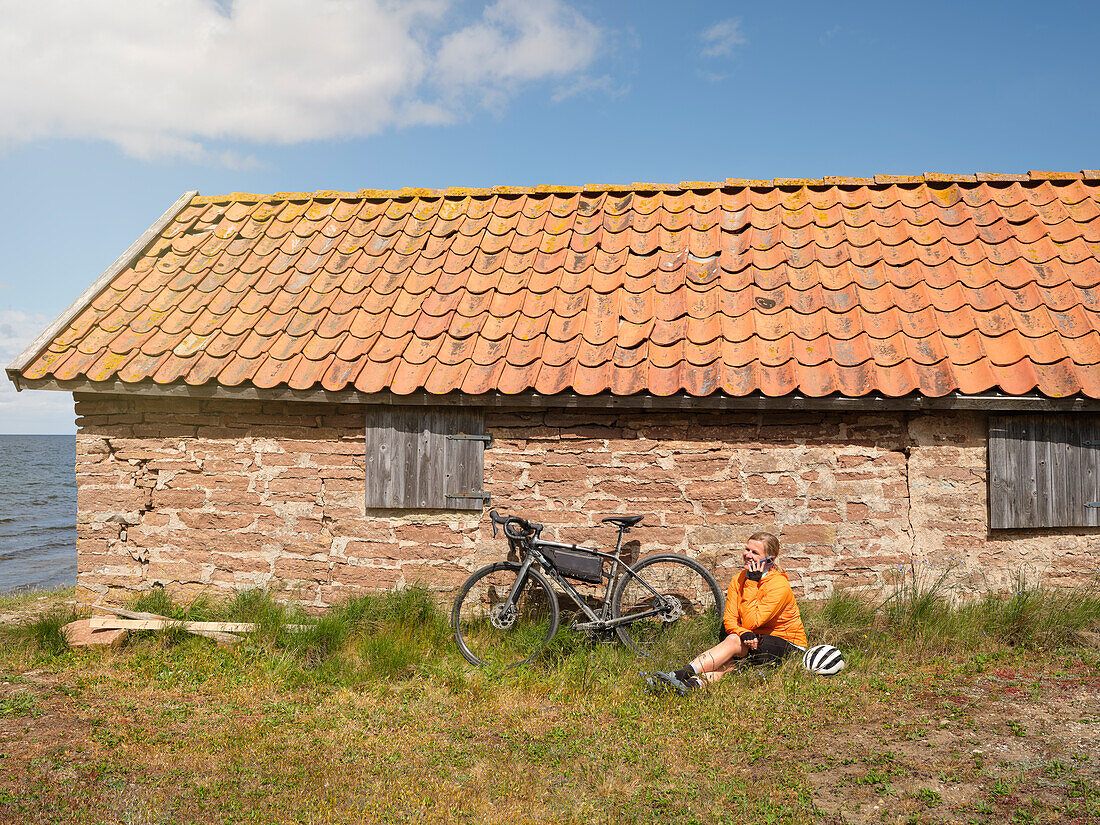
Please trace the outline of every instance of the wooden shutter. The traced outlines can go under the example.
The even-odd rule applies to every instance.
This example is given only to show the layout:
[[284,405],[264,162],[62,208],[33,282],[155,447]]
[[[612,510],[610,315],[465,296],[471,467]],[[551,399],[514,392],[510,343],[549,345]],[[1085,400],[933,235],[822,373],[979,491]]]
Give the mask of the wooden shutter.
[[484,435],[484,418],[482,409],[461,407],[418,407],[378,406],[368,408],[366,415],[366,507],[371,508],[395,508],[480,510],[484,504],[483,475],[485,442],[478,438]]
[[1100,507],[1087,507],[1091,503],[1100,503],[1100,415],[1079,413],[991,416],[989,420],[988,461],[991,528],[1062,527],[1100,526]]

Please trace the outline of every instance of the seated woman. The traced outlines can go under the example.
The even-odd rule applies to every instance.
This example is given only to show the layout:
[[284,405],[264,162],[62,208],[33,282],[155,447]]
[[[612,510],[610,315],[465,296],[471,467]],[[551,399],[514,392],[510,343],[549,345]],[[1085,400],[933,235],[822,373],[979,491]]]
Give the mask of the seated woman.
[[748,539],[742,554],[744,569],[733,578],[727,592],[723,623],[727,636],[715,646],[705,651],[680,670],[653,674],[657,679],[682,690],[718,680],[740,664],[738,660],[744,660],[751,664],[776,663],[791,652],[805,650],[807,640],[799,611],[787,574],[774,562],[780,551],[779,539],[771,533],[757,532]]

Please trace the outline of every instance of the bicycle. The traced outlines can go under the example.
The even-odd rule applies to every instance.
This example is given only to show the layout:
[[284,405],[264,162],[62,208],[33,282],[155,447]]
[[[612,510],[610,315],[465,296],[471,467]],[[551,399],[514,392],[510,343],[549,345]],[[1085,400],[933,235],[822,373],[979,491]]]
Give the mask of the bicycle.
[[[494,538],[500,524],[518,561],[497,561],[478,570],[467,579],[457,595],[452,612],[452,625],[460,652],[471,664],[509,669],[530,663],[549,643],[559,630],[560,608],[552,580],[575,602],[582,614],[569,627],[601,640],[613,634],[634,653],[650,659],[655,670],[680,665],[717,642],[723,611],[723,596],[713,575],[697,561],[675,553],[662,553],[642,558],[631,566],[621,559],[623,537],[644,518],[640,516],[612,516],[601,520],[619,528],[613,554],[580,545],[541,540],[543,526],[516,516],[501,516],[491,509]],[[570,583],[569,578],[597,585],[607,581],[598,613]]]

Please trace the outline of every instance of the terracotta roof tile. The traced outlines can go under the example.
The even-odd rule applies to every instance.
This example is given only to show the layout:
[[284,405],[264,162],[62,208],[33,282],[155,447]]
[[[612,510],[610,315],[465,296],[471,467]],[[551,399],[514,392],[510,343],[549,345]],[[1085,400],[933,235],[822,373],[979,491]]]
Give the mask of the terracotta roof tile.
[[195,198],[22,372],[31,377],[207,382],[398,392],[596,392],[826,394],[984,392],[1098,395],[1100,383],[1100,172],[970,174],[744,181],[613,187],[329,193]]

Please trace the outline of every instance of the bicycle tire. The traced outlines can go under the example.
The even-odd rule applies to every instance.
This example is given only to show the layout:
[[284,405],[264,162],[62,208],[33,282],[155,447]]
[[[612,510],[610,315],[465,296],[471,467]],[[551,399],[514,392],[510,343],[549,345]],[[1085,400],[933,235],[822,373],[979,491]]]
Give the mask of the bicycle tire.
[[521,566],[511,562],[497,562],[481,568],[468,578],[456,597],[452,613],[452,625],[456,642],[461,653],[471,664],[506,669],[523,666],[532,661],[557,633],[560,617],[558,600],[549,580],[535,568],[529,568],[515,607],[515,612],[512,616],[493,615],[493,611],[505,602]]
[[645,581],[665,599],[668,607],[659,614],[616,626],[615,630],[621,641],[638,655],[651,659],[653,670],[664,670],[682,667],[695,656],[718,643],[724,604],[723,596],[713,575],[698,561],[676,554],[659,554],[642,559],[630,568],[634,575],[624,572],[616,586],[612,599],[612,617],[617,619],[658,607],[657,598],[639,580]]

